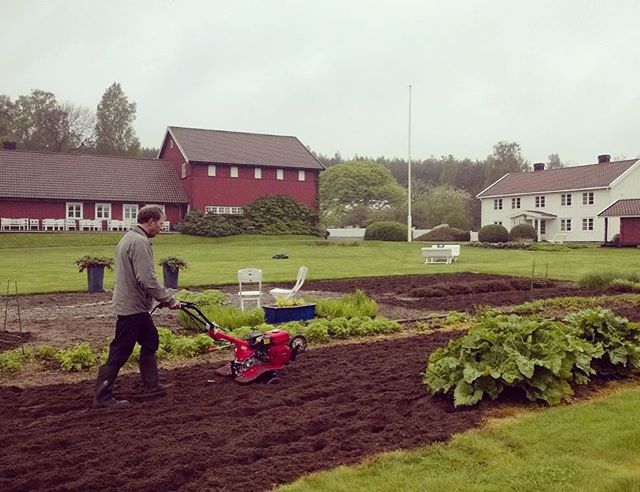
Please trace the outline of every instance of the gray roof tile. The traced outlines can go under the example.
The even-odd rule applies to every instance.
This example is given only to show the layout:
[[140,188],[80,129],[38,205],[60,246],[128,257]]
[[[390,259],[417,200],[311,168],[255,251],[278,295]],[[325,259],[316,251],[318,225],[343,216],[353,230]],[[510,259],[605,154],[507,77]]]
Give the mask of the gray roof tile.
[[598,215],[602,217],[621,217],[623,216],[636,217],[640,216],[640,199],[619,199]]
[[311,169],[321,170],[325,168],[302,143],[295,136],[284,136],[189,128],[170,126],[169,130],[190,162],[203,162],[288,168]]
[[0,150],[0,198],[33,199],[130,201],[137,203],[187,203],[187,198],[170,161],[151,159],[141,159],[80,154],[70,154]]

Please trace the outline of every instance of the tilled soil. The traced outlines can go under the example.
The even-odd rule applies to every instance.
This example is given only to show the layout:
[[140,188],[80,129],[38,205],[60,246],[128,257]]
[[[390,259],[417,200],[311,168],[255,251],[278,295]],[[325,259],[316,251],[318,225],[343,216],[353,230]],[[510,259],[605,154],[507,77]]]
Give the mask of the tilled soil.
[[[472,409],[453,411],[450,399],[428,397],[420,378],[430,352],[448,342],[452,333],[438,333],[405,338],[309,350],[283,373],[280,385],[253,384],[247,387],[215,375],[214,384],[206,381],[214,377],[211,365],[194,366],[164,373],[164,379],[173,384],[165,398],[133,404],[124,410],[89,410],[90,386],[87,382],[26,388],[0,387],[0,490],[25,490],[268,490],[275,484],[287,483],[306,473],[356,461],[379,451],[410,448],[447,439],[453,434],[478,425],[494,403],[486,403]],[[138,378],[124,375],[118,382],[121,394],[134,393]]]

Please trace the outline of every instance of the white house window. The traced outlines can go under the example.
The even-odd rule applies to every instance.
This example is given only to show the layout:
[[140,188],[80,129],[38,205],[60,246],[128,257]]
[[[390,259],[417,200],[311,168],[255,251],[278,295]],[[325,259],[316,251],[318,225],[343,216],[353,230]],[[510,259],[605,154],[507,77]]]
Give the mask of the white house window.
[[517,197],[519,198],[512,198],[511,203],[512,210],[513,209],[520,209],[521,207],[521,198]]
[[298,181],[305,181],[305,170],[299,170],[298,173]]
[[562,194],[561,197],[561,206],[571,206],[572,202],[572,195],[570,194]]
[[205,206],[205,213],[216,214],[239,215],[243,215],[244,211],[242,207],[224,206]]
[[544,208],[545,206],[545,196],[536,196],[535,199],[535,207],[538,208]]
[[592,231],[594,222],[593,223],[593,218],[583,218],[582,221],[582,230],[585,231]]
[[539,223],[539,229],[540,234],[546,234],[546,221],[542,220]]
[[231,166],[230,169],[230,177],[235,178],[239,177],[238,176],[238,167],[236,166]]
[[254,167],[254,178],[257,179],[262,179],[262,175],[261,168],[256,167],[255,169]]
[[111,219],[111,203],[95,203],[95,219]]
[[137,218],[138,209],[138,205],[136,204],[124,204],[123,207],[123,219],[126,220],[136,220]]
[[169,148],[172,149],[173,149],[174,146],[173,141],[170,137],[169,142]]
[[494,199],[494,210],[501,210],[503,207],[503,200],[501,199]]
[[279,180],[283,180],[284,178],[284,170],[282,169],[277,169],[276,172],[276,179]]
[[187,165],[186,163],[182,163],[181,168],[181,178],[185,178],[187,175]]
[[564,232],[571,231],[571,219],[561,219],[560,222],[560,230]]
[[83,204],[76,202],[67,202],[66,205],[66,218],[77,219],[83,218]]
[[208,167],[207,172],[208,176],[216,176],[216,165],[212,164],[209,164]]
[[583,194],[583,205],[590,205],[594,204],[594,193],[592,192],[586,192],[584,193]]

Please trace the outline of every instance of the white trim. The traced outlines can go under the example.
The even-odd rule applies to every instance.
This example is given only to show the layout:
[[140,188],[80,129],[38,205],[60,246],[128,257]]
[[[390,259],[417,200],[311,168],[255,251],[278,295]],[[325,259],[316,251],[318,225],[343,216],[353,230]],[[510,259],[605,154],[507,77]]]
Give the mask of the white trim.
[[277,168],[276,171],[276,180],[284,180],[284,169],[282,168]]
[[233,178],[238,178],[239,176],[239,170],[238,166],[236,166],[232,165],[231,167],[230,165],[230,177]]
[[[112,204],[110,203],[103,202],[101,203],[95,203],[94,208],[94,218],[97,220],[111,220],[112,218]],[[98,217],[98,207],[108,207],[108,216]]]
[[604,187],[580,188],[569,189],[543,191],[527,192],[510,193],[506,194],[493,195],[489,195],[481,197],[475,196],[481,199],[486,199],[496,197],[506,197],[526,195],[552,194],[556,193],[577,192],[589,191],[594,190],[608,190],[611,188],[608,186]]
[[619,176],[611,182],[609,186],[612,187],[617,186],[618,183],[626,178],[628,174],[629,174],[635,170],[640,164],[640,160],[638,160]]
[[215,177],[217,172],[216,165],[214,164],[208,164],[207,167],[207,176],[211,177]]
[[[65,205],[65,219],[70,219],[68,218],[75,219],[80,219],[84,218],[83,209],[83,202],[66,202]],[[73,216],[75,217],[69,217],[69,205],[73,205],[74,207],[79,204],[80,208],[80,215],[79,217]]]
[[185,179],[187,176],[187,163],[185,162],[184,161],[181,165],[181,170],[180,179]]
[[254,167],[254,179],[262,179],[262,168],[258,167]]
[[[475,198],[488,198],[486,197],[480,197],[481,194],[488,190],[495,185],[500,181],[510,174],[511,173],[508,173],[503,176],[487,187],[475,196],[477,197]],[[493,195],[496,196],[500,196],[498,195]]]
[[298,170],[298,181],[305,181],[306,179],[306,175],[305,170]]
[[[138,204],[124,203],[123,202],[122,209],[122,219],[125,220],[137,220],[137,216],[139,209],[140,208]],[[125,214],[125,209],[128,207],[132,208],[135,207],[135,217],[126,217]]]

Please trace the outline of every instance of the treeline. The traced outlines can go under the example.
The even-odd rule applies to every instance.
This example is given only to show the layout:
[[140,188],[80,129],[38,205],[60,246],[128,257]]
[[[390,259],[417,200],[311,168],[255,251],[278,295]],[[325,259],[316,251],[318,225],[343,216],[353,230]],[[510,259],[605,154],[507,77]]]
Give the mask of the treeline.
[[136,113],[136,103],[129,101],[119,83],[114,83],[106,89],[95,110],[69,102],[57,100],[54,93],[34,88],[29,94],[20,96],[13,100],[8,96],[0,94],[0,140],[5,147],[25,150],[82,153],[96,153],[106,155],[146,157],[155,157],[158,150],[153,148],[142,148],[133,127]]

